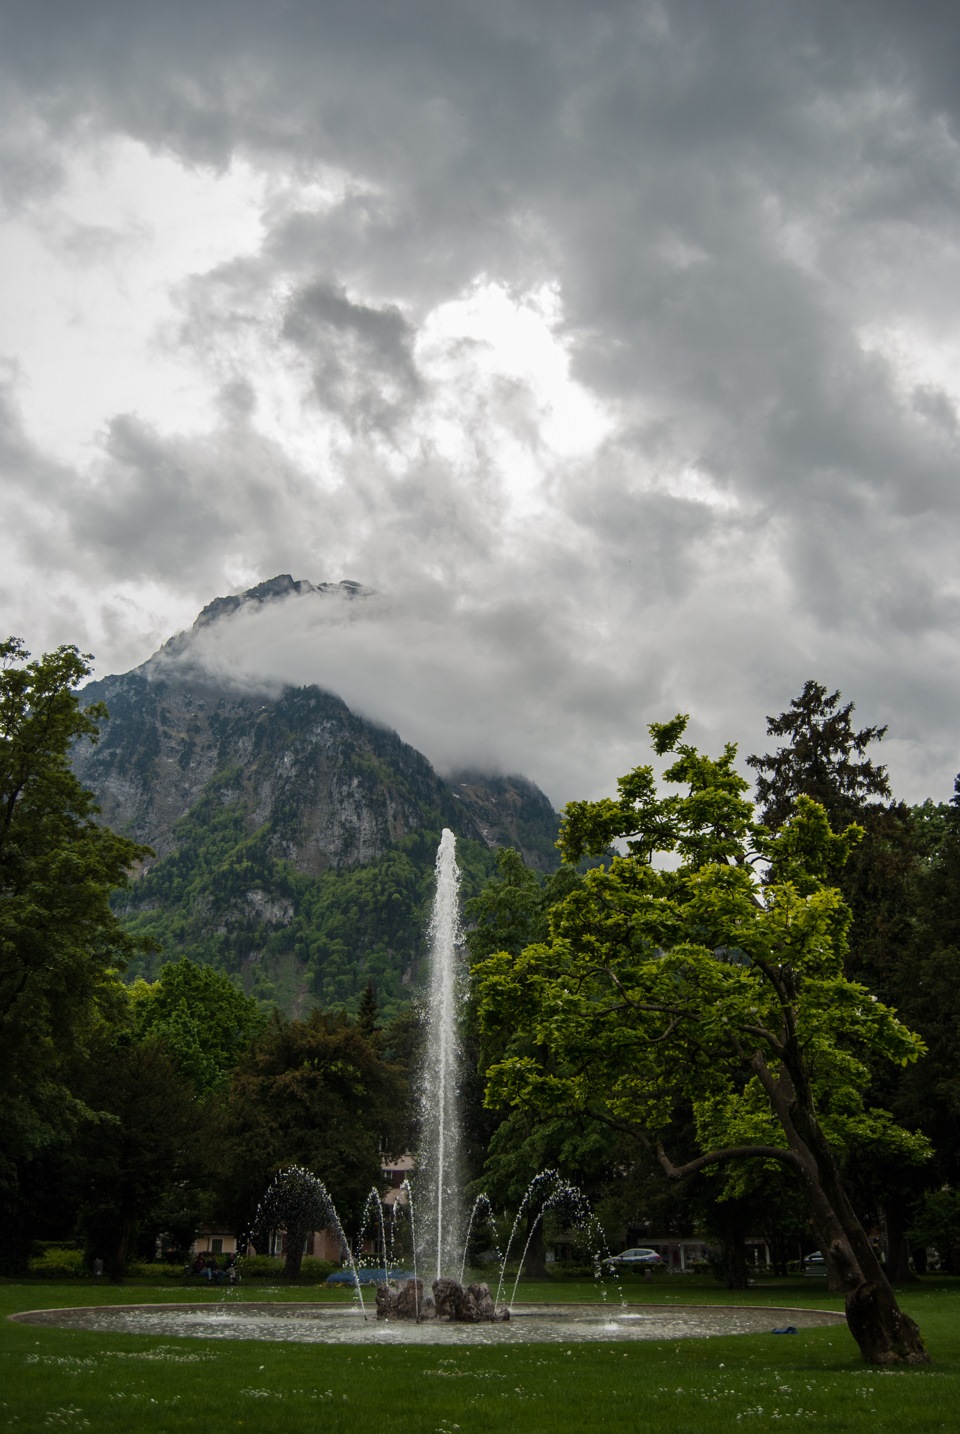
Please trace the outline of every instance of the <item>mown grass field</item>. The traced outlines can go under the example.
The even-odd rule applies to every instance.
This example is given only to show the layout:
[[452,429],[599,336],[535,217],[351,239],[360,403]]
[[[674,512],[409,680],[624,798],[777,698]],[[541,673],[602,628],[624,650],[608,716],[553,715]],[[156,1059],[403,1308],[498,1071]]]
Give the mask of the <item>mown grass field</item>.
[[[0,1430],[174,1431],[178,1434],[240,1430],[287,1434],[397,1430],[402,1434],[566,1434],[617,1434],[621,1431],[719,1431],[806,1427],[871,1431],[956,1430],[960,1425],[960,1279],[930,1278],[902,1293],[904,1306],[919,1320],[934,1361],[926,1370],[886,1371],[864,1367],[844,1326],[803,1331],[798,1336],[757,1335],[630,1344],[533,1345],[493,1348],[327,1346],[165,1338],[59,1330],[0,1321]],[[122,1287],[36,1282],[0,1284],[0,1312],[94,1304],[219,1301],[221,1291],[131,1284]],[[625,1282],[626,1298],[647,1303],[739,1303],[837,1308],[837,1300],[811,1279],[765,1284],[734,1297],[707,1280],[680,1277]],[[597,1299],[591,1283],[522,1284],[520,1298],[533,1301]],[[254,1283],[228,1296],[244,1300],[329,1298],[326,1292],[298,1287],[271,1290]]]

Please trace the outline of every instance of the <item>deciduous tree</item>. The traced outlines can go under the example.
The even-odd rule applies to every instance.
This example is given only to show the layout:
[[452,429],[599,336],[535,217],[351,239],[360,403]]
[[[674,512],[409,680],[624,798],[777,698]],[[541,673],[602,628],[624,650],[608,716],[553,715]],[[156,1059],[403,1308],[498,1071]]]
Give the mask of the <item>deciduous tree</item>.
[[327,1186],[347,1227],[359,1217],[366,1195],[380,1177],[381,1153],[405,1149],[407,1140],[408,1094],[400,1069],[383,1060],[375,1042],[368,1039],[344,1015],[315,1011],[304,1021],[288,1021],[277,1013],[238,1065],[220,1105],[221,1157],[219,1181],[221,1209],[241,1234],[247,1229],[272,1177],[283,1167],[298,1166],[310,1171]]
[[137,981],[131,988],[132,1022],[138,1037],[161,1043],[183,1077],[189,1081],[198,1095],[205,1095],[222,1086],[257,1033],[263,1029],[267,1019],[256,1001],[239,990],[227,974],[185,958],[164,965],[156,982]]
[[[910,1144],[913,1138],[864,1104],[873,1061],[911,1062],[922,1043],[864,988],[843,972],[848,914],[839,893],[824,880],[860,838],[856,827],[833,834],[822,806],[800,796],[795,813],[775,834],[755,822],[731,745],[714,761],[684,743],[685,717],[651,727],[656,753],[675,758],[663,777],[683,790],[660,797],[652,766],[638,768],[619,782],[619,799],[569,805],[560,844],[568,862],[623,842],[628,853],[593,871],[550,915],[550,939],[527,947],[519,957],[496,954],[479,966],[481,1015],[485,1025],[527,1032],[524,1053],[507,1054],[488,1072],[489,1100],[588,1112],[653,1148],[668,1174],[677,1177],[735,1158],[777,1162],[798,1177],[815,1232],[844,1290],[848,1325],[866,1361],[920,1363],[927,1358],[918,1328],[901,1310],[841,1180],[837,1154],[859,1132],[885,1122],[889,1137]],[[703,1153],[676,1166],[664,1142],[673,1117],[692,1108]],[[659,853],[677,863],[672,869],[656,863]],[[767,880],[758,877],[756,860],[767,864]]]
[[116,978],[134,947],[109,908],[110,893],[126,882],[131,867],[149,852],[98,824],[95,799],[77,780],[70,767],[70,751],[76,741],[95,740],[106,711],[98,704],[82,710],[75,690],[89,673],[89,659],[67,645],[34,661],[18,639],[0,642],[0,1221],[4,1248],[0,1263],[16,1266],[24,1256],[24,1167],[54,1145],[66,1140],[87,1112],[63,1078],[63,1060],[84,1046],[119,996]]

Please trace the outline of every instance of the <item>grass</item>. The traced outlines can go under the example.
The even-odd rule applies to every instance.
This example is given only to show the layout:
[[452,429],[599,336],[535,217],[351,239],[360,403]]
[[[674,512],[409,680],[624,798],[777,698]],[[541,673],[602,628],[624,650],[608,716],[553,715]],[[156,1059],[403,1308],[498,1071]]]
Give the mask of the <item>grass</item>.
[[[337,1347],[98,1334],[0,1322],[0,1430],[167,1431],[188,1434],[241,1430],[254,1434],[358,1434],[377,1429],[409,1434],[567,1434],[624,1434],[638,1430],[702,1434],[816,1425],[836,1431],[954,1430],[960,1405],[960,1280],[930,1278],[904,1292],[903,1303],[920,1323],[935,1363],[925,1370],[884,1371],[863,1366],[844,1326],[810,1330],[792,1338],[763,1335],[632,1344],[487,1347]],[[837,1299],[809,1279],[765,1283],[736,1297],[697,1277],[624,1281],[626,1297],[646,1303],[738,1303],[837,1308]],[[0,1312],[89,1304],[220,1301],[220,1291],[130,1284],[124,1287],[36,1282],[0,1284]],[[521,1285],[522,1298],[534,1301],[596,1299],[590,1282]],[[229,1294],[231,1299],[344,1299],[344,1295],[294,1288],[264,1288],[259,1283]]]

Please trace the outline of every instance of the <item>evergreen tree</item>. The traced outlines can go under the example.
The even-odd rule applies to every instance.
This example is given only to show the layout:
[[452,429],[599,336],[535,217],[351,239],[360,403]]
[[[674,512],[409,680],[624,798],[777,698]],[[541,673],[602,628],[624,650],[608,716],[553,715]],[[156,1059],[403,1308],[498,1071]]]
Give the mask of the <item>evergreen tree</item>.
[[204,1112],[192,1086],[159,1040],[138,1041],[123,1027],[103,1032],[82,1072],[82,1089],[87,1102],[99,1112],[99,1120],[84,1123],[64,1162],[62,1190],[74,1193],[78,1210],[78,1232],[84,1237],[88,1258],[101,1257],[110,1280],[123,1280],[128,1262],[137,1254],[138,1237],[145,1236],[149,1254],[164,1231],[162,1220],[176,1197],[197,1207],[204,1182],[208,1144],[203,1135]]
[[910,944],[922,845],[912,813],[906,805],[893,801],[885,767],[874,762],[868,750],[885,737],[886,726],[854,727],[852,702],[841,704],[841,694],[809,679],[801,693],[780,716],[767,718],[767,734],[786,739],[774,753],[747,756],[746,763],[757,772],[756,793],[764,824],[776,831],[794,814],[798,797],[805,796],[821,804],[835,833],[854,822],[863,828],[863,839],[843,865],[834,867],[826,876],[841,890],[852,915],[846,968],[886,999],[893,999],[905,953]]
[[379,1008],[374,983],[370,979],[361,994],[357,1016],[357,1027],[361,1034],[368,1039],[374,1036],[377,1031],[381,1029],[379,1021]]
[[835,831],[858,819],[868,804],[891,796],[885,767],[876,765],[866,754],[870,744],[881,741],[887,730],[886,726],[869,726],[856,731],[852,722],[853,702],[840,706],[841,692],[828,693],[825,686],[808,679],[802,691],[778,717],[767,717],[767,734],[788,739],[774,754],[747,756],[746,763],[757,771],[756,793],[762,821],[776,830],[793,815],[797,797],[803,794],[822,805]]

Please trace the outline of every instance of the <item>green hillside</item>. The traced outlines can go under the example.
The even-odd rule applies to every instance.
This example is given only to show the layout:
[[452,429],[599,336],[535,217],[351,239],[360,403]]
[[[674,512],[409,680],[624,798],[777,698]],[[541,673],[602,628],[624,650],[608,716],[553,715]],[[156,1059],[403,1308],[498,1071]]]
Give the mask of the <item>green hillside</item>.
[[[241,806],[222,807],[210,822],[207,803],[178,824],[181,844],[173,854],[153,865],[135,886],[116,899],[116,908],[128,930],[157,944],[132,964],[129,974],[153,979],[163,962],[184,955],[238,977],[246,991],[291,1012],[313,1005],[353,1007],[369,980],[374,982],[382,1014],[388,1017],[413,996],[425,953],[439,828],[409,835],[373,862],[313,876],[297,871],[291,862],[269,856],[266,828],[247,836]],[[462,839],[457,843],[465,900],[476,893],[495,868],[494,851],[475,840]]]

